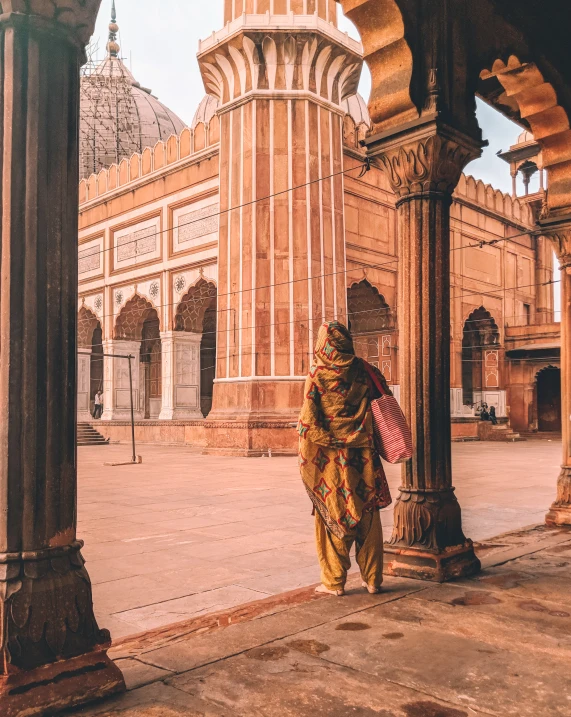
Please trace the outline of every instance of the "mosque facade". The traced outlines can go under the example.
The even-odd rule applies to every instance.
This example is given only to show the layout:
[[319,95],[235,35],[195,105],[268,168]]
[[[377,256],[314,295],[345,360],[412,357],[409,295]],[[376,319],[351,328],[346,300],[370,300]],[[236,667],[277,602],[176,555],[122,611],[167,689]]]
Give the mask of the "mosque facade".
[[[362,47],[336,27],[336,1],[320,3],[274,1],[272,14],[262,0],[247,4],[225,0],[225,26],[201,43],[198,58],[206,92],[189,127],[135,80],[120,58],[115,16],[111,25],[107,59],[83,80],[79,230],[79,348],[78,420],[90,421],[96,392],[103,391],[104,409],[98,430],[115,441],[130,436],[131,385],[138,438],[142,440],[196,445],[205,451],[253,455],[296,452],[295,424],[317,329],[325,319],[349,322],[358,353],[380,368],[399,397],[399,257],[408,248],[397,246],[395,196],[383,170],[367,163],[360,143],[370,126],[366,103],[357,93],[362,66]],[[554,311],[553,254],[548,240],[531,232],[544,190],[518,199],[468,176],[463,176],[454,196],[451,224],[452,327],[451,400],[455,439],[514,440],[519,432],[559,432],[561,425],[559,356],[560,334]],[[531,136],[525,135],[505,156],[514,174],[541,172],[541,155]],[[127,93],[122,106],[135,107],[114,124],[96,108],[114,103],[116,93]],[[496,428],[477,419],[481,405],[494,406],[501,424]]]

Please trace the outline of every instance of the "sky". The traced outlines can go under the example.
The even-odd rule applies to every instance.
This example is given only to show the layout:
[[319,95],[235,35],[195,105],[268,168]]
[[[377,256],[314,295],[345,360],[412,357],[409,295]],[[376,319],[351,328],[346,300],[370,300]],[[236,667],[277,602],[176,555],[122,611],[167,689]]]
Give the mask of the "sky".
[[[159,99],[187,123],[191,122],[204,91],[196,59],[199,41],[223,26],[223,0],[120,0],[116,0],[117,16],[120,32],[121,54],[137,79],[144,86],[150,88]],[[507,192],[511,192],[511,179],[508,166],[495,155],[500,150],[505,150],[516,141],[520,128],[483,103],[478,102],[478,117],[485,137],[491,145],[484,151],[484,156],[467,167],[467,172]],[[103,0],[93,41],[99,42],[99,58],[103,57],[107,40],[112,0]],[[340,14],[340,27],[358,40],[358,35],[353,25]],[[365,67],[360,93],[367,99],[370,88],[370,75]],[[189,11],[189,6],[197,8]]]

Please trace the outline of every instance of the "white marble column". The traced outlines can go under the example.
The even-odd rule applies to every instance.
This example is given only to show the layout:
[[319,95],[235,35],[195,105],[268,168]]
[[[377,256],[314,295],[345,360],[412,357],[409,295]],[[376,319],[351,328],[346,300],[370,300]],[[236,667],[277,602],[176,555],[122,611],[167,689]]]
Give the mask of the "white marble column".
[[91,421],[92,417],[90,409],[91,379],[91,350],[82,348],[78,351],[78,356],[77,401],[77,418],[79,422]]
[[122,420],[131,420],[129,361],[125,358],[115,358],[111,356],[134,356],[131,362],[132,372],[133,397],[135,420],[141,420],[143,415],[140,409],[140,402],[139,398],[140,388],[139,376],[140,368],[140,341],[110,340],[103,343],[105,356],[104,361],[104,409],[102,417],[103,421]]
[[201,368],[200,363],[200,350],[202,338],[202,334],[197,333],[169,331],[161,333],[162,355],[162,408],[159,418],[163,420],[202,420],[203,416],[200,407]]

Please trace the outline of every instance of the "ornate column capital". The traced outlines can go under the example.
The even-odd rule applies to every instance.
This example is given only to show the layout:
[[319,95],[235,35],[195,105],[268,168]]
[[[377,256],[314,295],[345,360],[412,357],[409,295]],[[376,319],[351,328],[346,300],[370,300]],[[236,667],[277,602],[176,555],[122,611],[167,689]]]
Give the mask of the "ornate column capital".
[[435,121],[384,137],[380,135],[374,136],[365,142],[371,156],[377,158],[386,173],[393,190],[400,199],[432,193],[436,193],[451,196],[457,185],[463,170],[467,164],[481,155],[482,145],[474,139],[451,128],[439,126]]
[[564,232],[559,232],[555,234],[548,235],[554,244],[554,247],[560,263],[561,269],[567,271],[567,273],[571,274],[571,226]]
[[84,48],[94,31],[97,14],[102,0],[1,0],[0,5],[0,25],[24,25],[59,31],[66,35],[77,44]]
[[561,268],[571,275],[571,221],[568,222],[558,223],[550,225],[548,223],[540,222],[540,226],[543,234],[552,241],[554,249],[559,260]]

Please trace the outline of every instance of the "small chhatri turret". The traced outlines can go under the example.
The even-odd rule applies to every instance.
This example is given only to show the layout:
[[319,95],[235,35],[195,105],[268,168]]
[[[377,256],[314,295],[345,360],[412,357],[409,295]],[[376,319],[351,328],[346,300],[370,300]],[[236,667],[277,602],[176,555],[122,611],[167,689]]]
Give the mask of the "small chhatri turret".
[[111,21],[109,27],[109,37],[107,45],[107,50],[110,58],[117,58],[119,55],[120,47],[117,41],[117,34],[119,30],[119,27],[116,21],[117,17],[116,12],[115,0],[112,1]]

